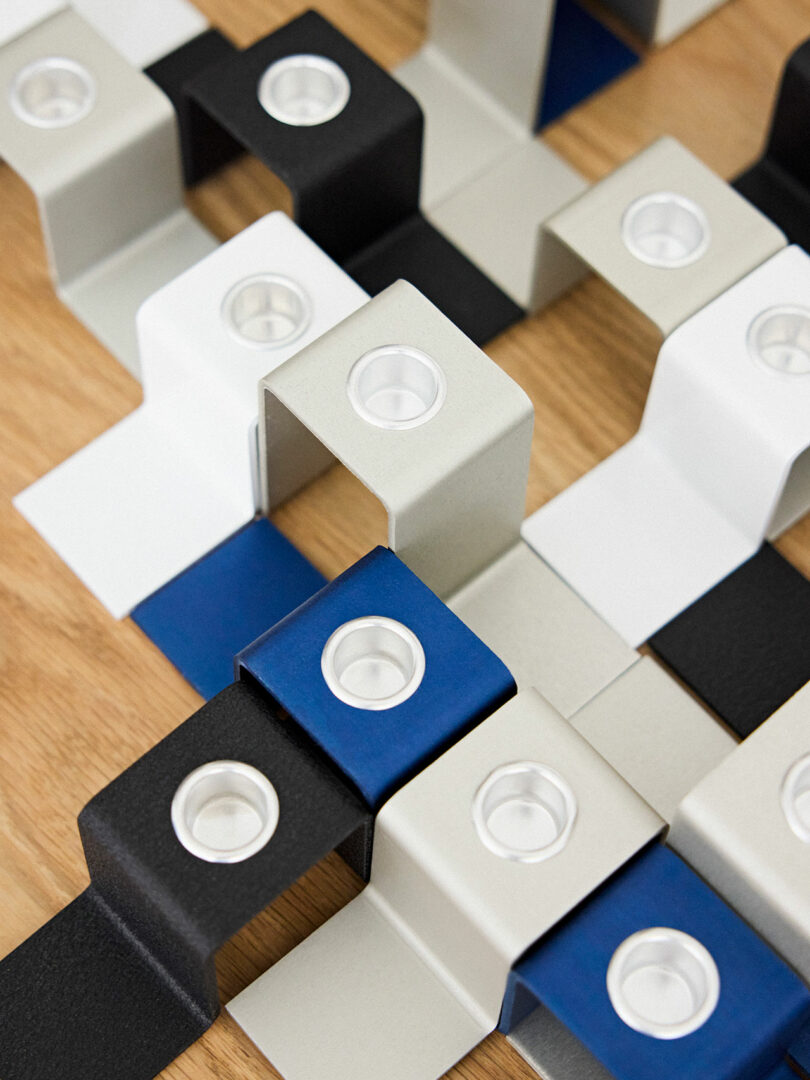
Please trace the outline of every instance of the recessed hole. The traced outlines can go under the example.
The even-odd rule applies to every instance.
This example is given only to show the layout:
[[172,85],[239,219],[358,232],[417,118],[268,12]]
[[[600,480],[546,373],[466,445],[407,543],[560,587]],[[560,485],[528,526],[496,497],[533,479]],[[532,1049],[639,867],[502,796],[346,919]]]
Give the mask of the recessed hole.
[[258,274],[247,278],[234,285],[225,298],[222,308],[222,315],[229,330],[241,344],[254,348],[275,348],[291,343],[305,331],[311,321],[311,306],[308,296],[298,284],[280,275]]
[[350,82],[344,70],[332,60],[318,55],[301,54],[288,56],[273,63],[263,74],[258,85],[258,100],[268,114],[280,122],[294,126],[315,126],[325,123],[341,113],[349,101],[351,90]]
[[566,781],[555,771],[544,765],[533,762],[518,762],[501,766],[489,775],[476,794],[473,804],[473,820],[480,839],[490,851],[503,858],[524,862],[537,862],[557,854],[567,843],[576,816],[577,806],[575,795]]
[[669,192],[658,192],[643,196],[629,205],[622,219],[622,238],[625,245],[634,257],[647,264],[661,268],[679,268],[695,262],[706,252],[710,241],[710,228],[703,210],[691,199]]
[[347,393],[351,404],[360,417],[367,422],[386,429],[403,429],[419,426],[434,417],[443,404],[446,392],[445,378],[441,368],[430,356],[418,349],[402,345],[387,345],[364,354],[352,367],[347,384]]
[[748,332],[748,347],[753,358],[781,374],[798,375],[810,373],[810,312],[800,307],[784,306],[769,309],[760,314],[752,323]]
[[331,692],[340,700],[353,707],[371,710],[383,710],[397,706],[412,696],[421,683],[425,670],[425,655],[420,641],[410,629],[395,620],[380,616],[370,616],[355,619],[343,624],[330,636],[323,650],[321,662],[322,673]]
[[717,967],[710,953],[699,941],[687,934],[670,928],[657,927],[643,930],[628,937],[613,954],[607,972],[607,990],[614,1009],[624,1023],[645,1035],[664,1040],[680,1038],[690,1034],[703,1026],[712,1014],[719,998],[720,978]]
[[50,57],[37,60],[24,67],[13,79],[10,90],[10,103],[15,114],[27,124],[42,128],[60,128],[76,123],[87,115],[94,105],[96,93],[95,81],[89,71],[82,65],[70,59],[58,57]]
[[782,808],[788,823],[795,835],[805,843],[810,844],[810,753],[795,762],[787,773],[782,786]]
[[197,858],[213,863],[229,863],[243,861],[261,850],[273,836],[279,820],[279,801],[274,787],[262,772],[243,762],[223,760],[208,763],[191,772],[178,788],[172,801],[171,814],[173,828],[180,843]]

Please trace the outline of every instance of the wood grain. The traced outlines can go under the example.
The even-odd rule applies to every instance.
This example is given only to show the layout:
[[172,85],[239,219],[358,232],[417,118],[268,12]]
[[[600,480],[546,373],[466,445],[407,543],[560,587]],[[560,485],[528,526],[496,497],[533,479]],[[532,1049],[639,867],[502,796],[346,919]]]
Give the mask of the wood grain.
[[[33,198],[5,164],[0,167],[0,374],[0,897],[0,956],[8,952],[81,890],[87,880],[75,823],[77,811],[96,791],[196,709],[200,699],[130,621],[115,622],[10,505],[12,496],[133,409],[139,401],[139,387],[55,298],[46,269]],[[733,176],[759,153],[779,75],[788,53],[810,33],[810,0],[731,0],[720,11],[556,125],[546,135],[551,145],[591,179],[601,176],[662,133],[672,133],[723,176]],[[625,441],[638,425],[658,346],[655,330],[605,285],[592,278],[555,306],[502,335],[487,351],[531,396],[538,411],[526,510],[531,512]],[[219,967],[226,1001],[355,894],[360,885],[333,855],[275,903],[222,951]],[[385,535],[381,510],[350,475],[336,468],[277,514],[277,524],[329,576],[341,571]],[[418,47],[425,31],[425,0],[318,0],[321,11],[386,67],[399,62]],[[189,199],[194,210],[223,240],[287,200],[287,193],[259,163],[245,160],[198,188]],[[227,1016],[164,1073],[168,1079],[258,1080],[276,1074]],[[304,9],[296,0],[196,0],[207,16],[240,45],[248,44]],[[460,1080],[529,1078],[535,1075],[496,1034],[448,1075]],[[778,546],[804,572],[810,574],[810,519],[786,534]],[[494,212],[509,213],[507,192]]]

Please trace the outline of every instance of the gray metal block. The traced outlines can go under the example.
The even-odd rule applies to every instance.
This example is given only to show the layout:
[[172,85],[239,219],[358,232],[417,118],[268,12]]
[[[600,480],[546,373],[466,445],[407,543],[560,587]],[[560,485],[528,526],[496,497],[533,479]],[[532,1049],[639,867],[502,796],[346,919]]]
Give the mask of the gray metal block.
[[806,981],[810,981],[810,687],[809,683],[744,741],[681,802],[672,824],[667,843],[719,892]]

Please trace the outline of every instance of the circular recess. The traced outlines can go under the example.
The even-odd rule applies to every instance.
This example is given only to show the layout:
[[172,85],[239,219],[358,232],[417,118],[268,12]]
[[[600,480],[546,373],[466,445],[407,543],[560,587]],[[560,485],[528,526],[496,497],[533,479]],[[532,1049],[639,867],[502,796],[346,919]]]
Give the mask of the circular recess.
[[404,429],[416,427],[430,420],[441,408],[447,392],[444,374],[438,364],[427,354],[418,349],[403,345],[387,345],[366,353],[353,365],[348,378],[347,393],[352,406],[359,416],[367,422],[386,429]]
[[200,859],[215,863],[230,863],[243,861],[261,850],[273,836],[279,820],[279,802],[275,789],[266,776],[254,767],[239,761],[221,760],[207,763],[190,773],[179,786],[172,801],[171,820],[177,838],[190,853]]
[[61,57],[47,57],[32,62],[19,71],[12,81],[10,89],[10,101],[12,109],[19,119],[30,125],[48,129],[65,127],[77,123],[91,111],[96,97],[95,81],[87,68],[73,60]]
[[340,114],[348,103],[351,92],[350,81],[344,70],[335,62],[321,55],[299,54],[285,57],[271,64],[263,74],[258,85],[258,99],[263,109],[276,120],[290,126],[315,126],[328,122]]
[[783,782],[781,796],[782,809],[789,825],[796,836],[805,843],[810,844],[810,754],[806,754],[792,765],[787,773]]
[[419,640],[409,628],[392,619],[380,616],[367,616],[344,623],[329,638],[322,652],[321,667],[324,678],[331,692],[341,701],[356,708],[379,711],[397,706],[411,697],[421,684],[425,671],[425,653]]
[[232,287],[223,301],[222,316],[230,332],[242,344],[252,348],[276,348],[290,343],[302,335],[311,321],[311,306],[308,296],[297,283],[283,276],[272,274],[257,274],[242,280]]
[[634,257],[651,266],[670,269],[687,266],[701,258],[708,248],[710,240],[710,227],[704,212],[697,203],[683,196],[670,192],[656,192],[640,197],[629,205],[623,216],[621,229],[623,242]]
[[712,956],[700,942],[684,932],[669,928],[657,927],[640,931],[625,939],[612,956],[607,972],[607,991],[614,1009],[623,1022],[640,1033],[662,1040],[682,1038],[701,1028],[712,1014],[718,1002],[720,990],[720,976]]
[[503,765],[492,772],[477,791],[473,804],[473,820],[480,839],[489,850],[500,857],[521,862],[537,862],[557,854],[567,844],[577,811],[576,797],[568,783],[556,771],[542,764],[526,761]]
[[797,306],[779,306],[763,311],[752,323],[748,332],[748,348],[754,359],[780,374],[801,375],[810,373],[810,311]]

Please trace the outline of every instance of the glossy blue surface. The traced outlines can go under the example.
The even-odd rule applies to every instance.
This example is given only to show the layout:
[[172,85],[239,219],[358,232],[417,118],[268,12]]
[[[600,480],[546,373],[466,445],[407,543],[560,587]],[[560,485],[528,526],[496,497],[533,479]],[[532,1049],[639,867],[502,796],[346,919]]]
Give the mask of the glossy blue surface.
[[536,129],[542,128],[639,63],[639,56],[597,19],[578,4],[576,0],[557,0],[547,64],[545,86],[540,100]]
[[[515,685],[506,667],[394,554],[381,547],[371,552],[241,654],[237,668],[258,682],[322,748],[364,796],[372,810],[378,809],[386,797],[515,693]],[[321,652],[332,633],[348,620],[375,615],[391,618],[405,625],[418,637],[425,654],[425,675],[416,692],[403,703],[386,710],[368,710],[347,705],[332,694],[321,672]]]
[[209,699],[232,682],[235,655],[323,586],[326,580],[267,519],[262,518],[248,524],[138,606],[131,617],[203,697]]
[[[508,1032],[539,1001],[549,1008],[619,1080],[659,1080],[663,1077],[694,1080],[762,1080],[782,1064],[788,1045],[810,1015],[810,993],[800,980],[739,917],[673,852],[656,843],[635,859],[532,950],[511,972],[500,1027]],[[623,1022],[612,1007],[606,987],[606,972],[614,951],[629,935],[650,927],[669,927],[692,935],[710,951],[719,970],[721,990],[717,1008],[701,1028],[683,1038],[664,1040],[638,1033]]]

